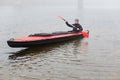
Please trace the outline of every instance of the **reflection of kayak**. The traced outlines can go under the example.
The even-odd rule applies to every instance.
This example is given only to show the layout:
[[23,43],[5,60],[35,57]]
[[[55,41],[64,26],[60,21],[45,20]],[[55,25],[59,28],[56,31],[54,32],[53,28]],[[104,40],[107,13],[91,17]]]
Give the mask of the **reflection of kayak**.
[[90,33],[88,31],[84,31],[82,32],[61,32],[47,33],[42,33],[31,35],[30,35],[27,37],[25,37],[17,39],[11,39],[7,41],[8,45],[11,47],[27,47],[38,46],[46,44],[54,43],[59,42],[70,40],[78,38],[84,38],[84,35],[85,33],[88,34]]

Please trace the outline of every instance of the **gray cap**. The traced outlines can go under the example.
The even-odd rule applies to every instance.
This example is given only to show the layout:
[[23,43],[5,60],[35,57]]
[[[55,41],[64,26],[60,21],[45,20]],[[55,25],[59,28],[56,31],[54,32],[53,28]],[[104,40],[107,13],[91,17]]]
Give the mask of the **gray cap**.
[[76,19],[74,20],[79,22],[79,19]]

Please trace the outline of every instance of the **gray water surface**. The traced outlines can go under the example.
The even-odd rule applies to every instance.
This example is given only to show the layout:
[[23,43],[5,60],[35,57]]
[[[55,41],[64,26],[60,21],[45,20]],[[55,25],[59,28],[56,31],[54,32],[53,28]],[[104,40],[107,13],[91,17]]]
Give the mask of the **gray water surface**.
[[[79,10],[79,8],[75,7],[68,7],[64,6],[60,7],[48,7],[40,6],[18,7],[2,6],[0,9],[0,43],[0,80],[55,80],[108,80],[120,80],[120,35],[119,37],[120,31],[120,23],[119,25],[120,17],[120,10],[103,10],[87,9]],[[47,45],[35,48],[23,49],[15,49],[8,47],[6,41],[10,39],[11,38],[17,38],[29,35],[30,34],[44,32],[63,31],[67,31],[71,29],[67,27],[66,26],[63,21],[59,20],[56,16],[60,15],[64,16],[71,24],[75,17],[80,19],[80,23],[83,25],[84,29],[86,29],[90,30],[90,38],[88,39],[79,39],[71,41],[60,43],[49,45]]]

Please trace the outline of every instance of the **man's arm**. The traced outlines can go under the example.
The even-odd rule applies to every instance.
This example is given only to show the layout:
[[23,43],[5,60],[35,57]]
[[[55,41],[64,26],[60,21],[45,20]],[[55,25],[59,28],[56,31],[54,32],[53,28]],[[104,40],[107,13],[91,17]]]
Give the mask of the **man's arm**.
[[73,28],[73,26],[66,21],[66,23],[65,21],[66,25]]
[[83,27],[79,24],[79,27],[80,31],[83,31]]

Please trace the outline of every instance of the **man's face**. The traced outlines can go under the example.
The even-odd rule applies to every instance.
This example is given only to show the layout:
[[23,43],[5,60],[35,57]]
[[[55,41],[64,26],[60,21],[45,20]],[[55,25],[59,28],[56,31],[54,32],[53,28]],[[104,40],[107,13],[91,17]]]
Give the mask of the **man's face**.
[[80,22],[76,20],[75,19],[74,23],[77,24]]

